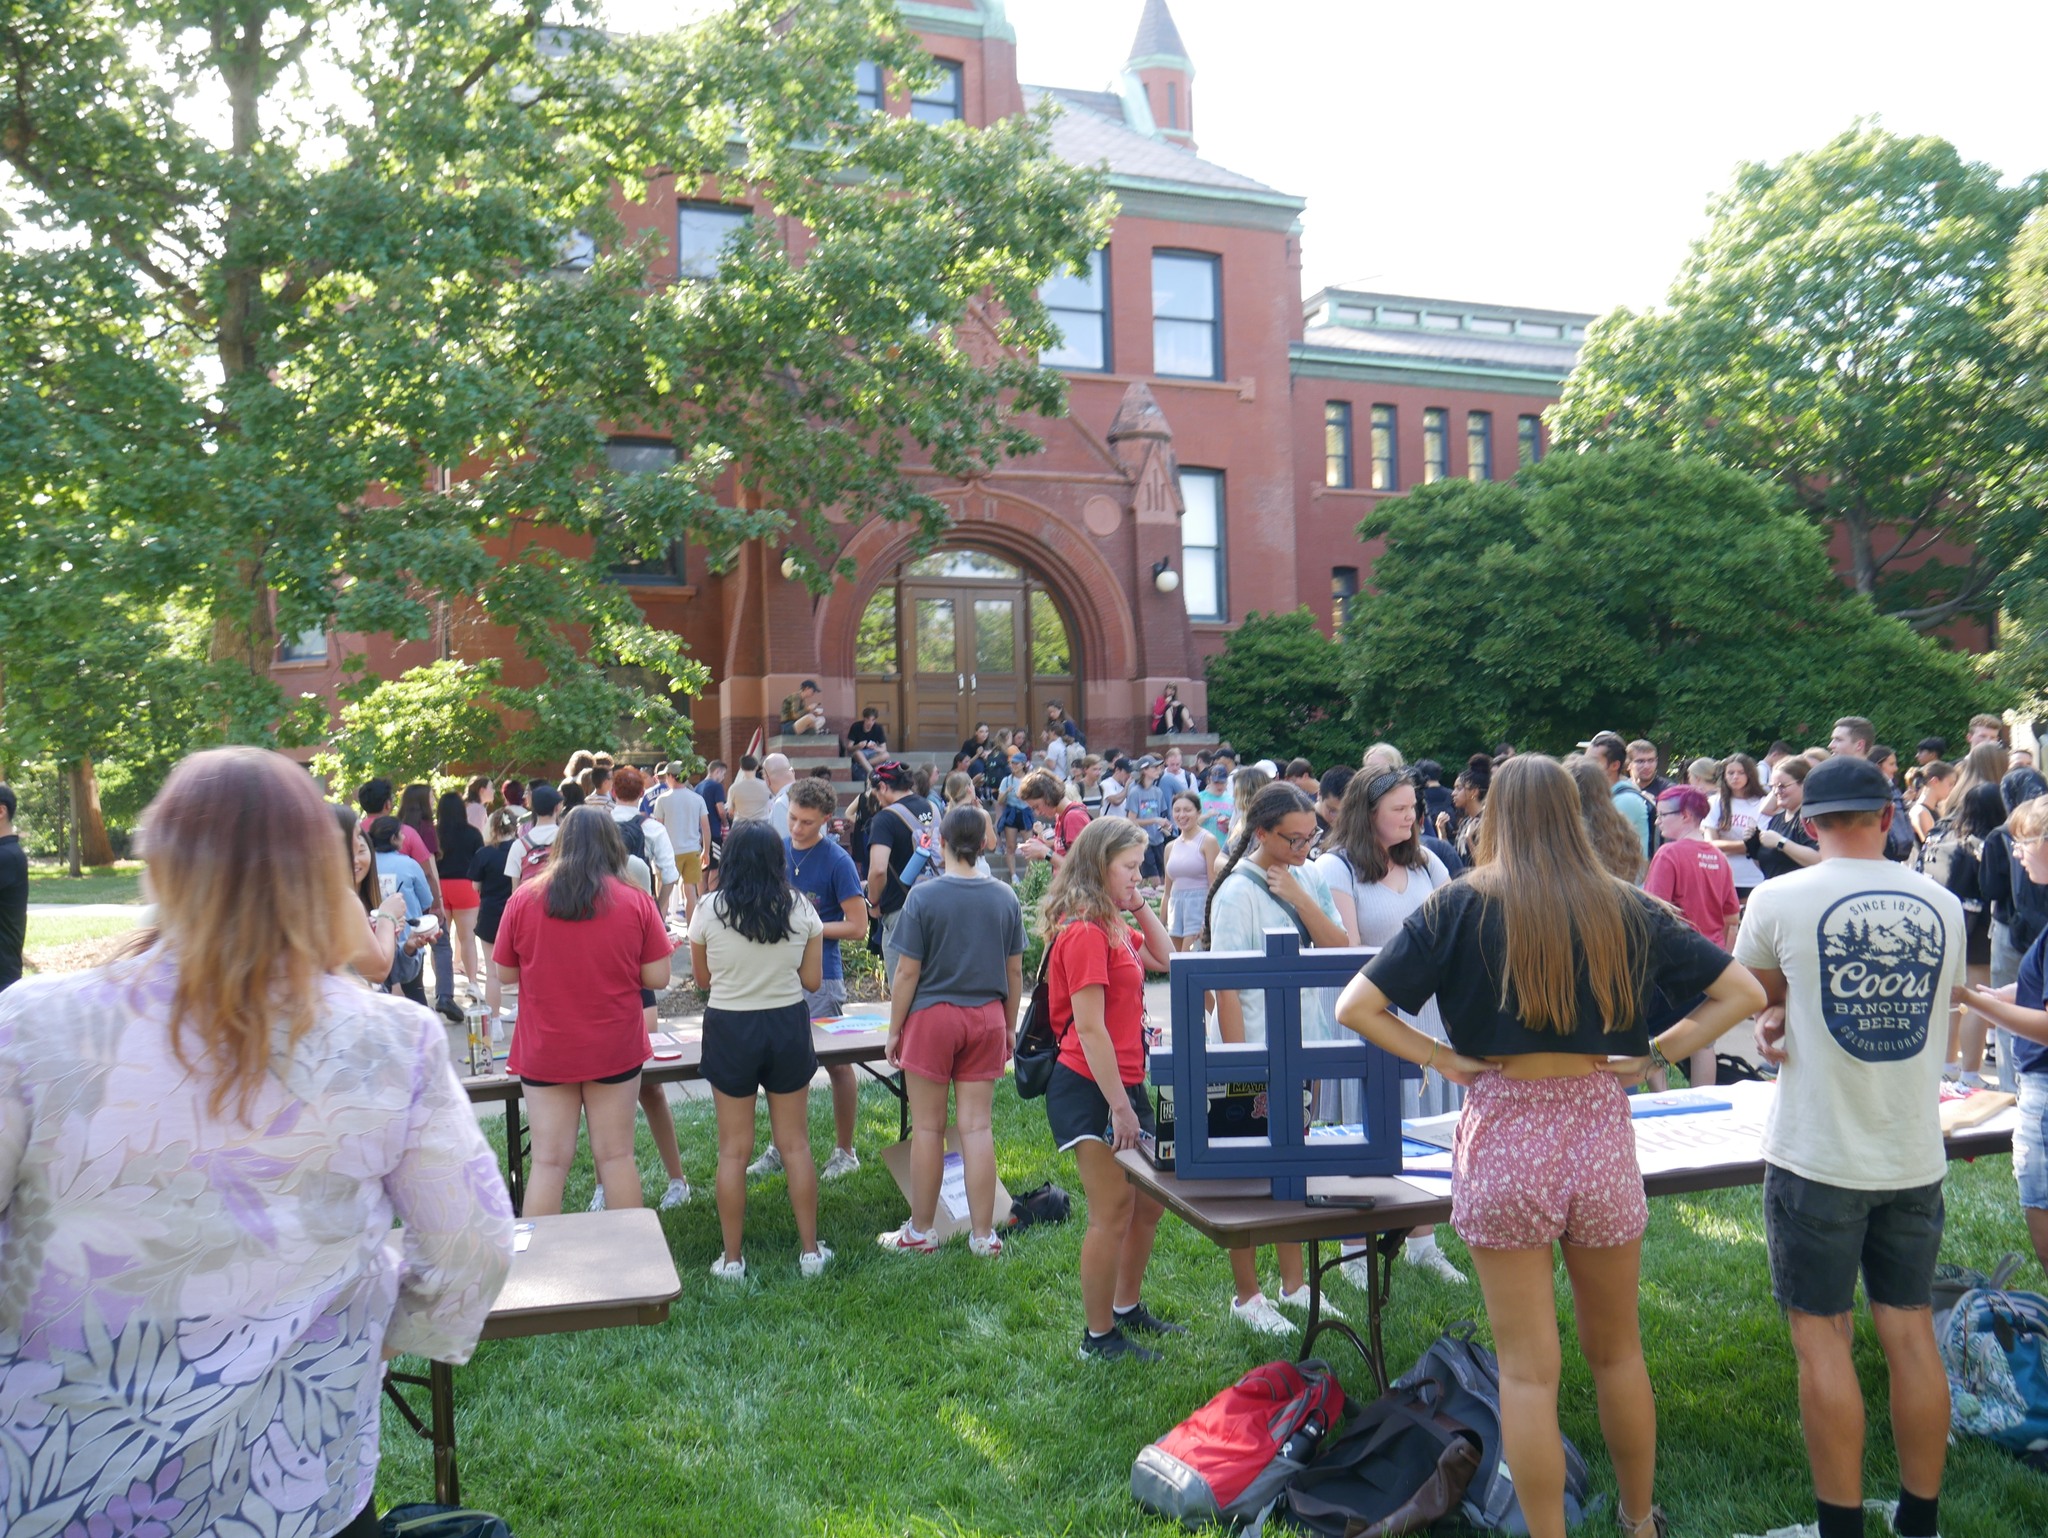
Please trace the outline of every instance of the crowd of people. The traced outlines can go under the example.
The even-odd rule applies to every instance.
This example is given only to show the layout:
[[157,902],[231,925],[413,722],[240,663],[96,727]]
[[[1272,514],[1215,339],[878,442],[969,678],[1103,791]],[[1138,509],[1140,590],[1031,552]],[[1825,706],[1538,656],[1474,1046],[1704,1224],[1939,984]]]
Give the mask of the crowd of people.
[[[1029,933],[1044,938],[1040,998],[1060,1047],[1044,1105],[1051,1144],[1074,1155],[1087,1206],[1080,1265],[1083,1358],[1151,1360],[1185,1326],[1151,1312],[1142,1292],[1161,1212],[1115,1162],[1152,1128],[1144,981],[1187,950],[1256,951],[1275,928],[1309,946],[1377,952],[1345,989],[1301,1001],[1305,1037],[1361,1036],[1424,1071],[1402,1085],[1404,1118],[1457,1112],[1452,1225],[1470,1253],[1502,1364],[1504,1441],[1532,1534],[1563,1533],[1553,1252],[1560,1242],[1630,1538],[1664,1532],[1653,1498],[1656,1408],[1635,1311],[1647,1214],[1625,1092],[1639,1082],[1714,1083],[1725,1036],[1747,1021],[1779,1084],[1764,1145],[1768,1264],[1797,1358],[1821,1538],[1861,1531],[1862,1408],[1848,1329],[1859,1273],[1892,1377],[1902,1493],[1888,1513],[1901,1538],[1933,1538],[1948,1402],[1927,1306],[1942,1229],[1939,1092],[2004,1080],[2020,1096],[2014,1170],[2036,1252],[2048,1266],[2048,782],[1985,716],[1956,761],[1931,737],[1904,771],[1863,718],[1842,717],[1825,745],[1681,760],[1605,731],[1563,761],[1502,746],[1447,773],[1375,742],[1357,767],[1241,757],[1229,746],[1093,754],[1057,706],[1039,748],[979,727],[941,777],[892,758],[872,717],[849,758],[864,790],[848,817],[833,786],[773,752],[691,774],[578,752],[555,783],[477,778],[445,793],[373,777],[335,806],[286,758],[239,748],[195,755],[174,773],[142,824],[153,920],[111,969],[7,990],[0,1002],[0,1206],[21,1249],[0,1292],[0,1435],[32,1460],[64,1416],[111,1410],[68,1345],[95,1309],[124,1340],[161,1322],[110,1300],[103,1241],[247,1276],[292,1234],[293,1310],[332,1326],[246,1329],[200,1352],[220,1389],[185,1430],[41,1487],[79,1514],[136,1483],[223,1516],[236,1496],[216,1475],[260,1444],[282,1462],[266,1484],[330,1531],[360,1532],[375,1456],[368,1403],[380,1350],[466,1356],[511,1254],[504,1190],[425,1005],[454,1021],[517,996],[510,1052],[533,1127],[527,1213],[556,1213],[585,1128],[604,1206],[641,1204],[635,1117],[646,1115],[674,1207],[691,1196],[667,1097],[642,1076],[679,950],[704,997],[702,1065],[717,1113],[718,1280],[745,1278],[748,1181],[783,1175],[804,1279],[827,1273],[818,1184],[859,1168],[852,1070],[830,1076],[835,1146],[820,1169],[808,1135],[816,1022],[846,1008],[844,945],[878,951],[889,987],[887,1061],[904,1073],[911,1126],[907,1214],[877,1242],[908,1255],[937,1251],[948,1136],[958,1140],[973,1256],[999,1258],[992,1101],[1018,1027]],[[1309,1297],[1299,1247],[1281,1247],[1271,1299],[1251,1251],[1233,1252],[1227,1317],[1260,1332],[1289,1333]],[[1202,1027],[1224,1042],[1264,1039],[1264,994],[1219,992]],[[278,1409],[278,1384],[321,1378],[327,1430]],[[191,1204],[171,1167],[196,1159],[234,1200]],[[1355,1084],[1316,1088],[1317,1121],[1361,1121]],[[1467,1278],[1425,1232],[1405,1252],[1446,1284]],[[0,878],[11,869],[13,795],[0,785]],[[1035,914],[1015,890],[1033,861],[1050,868]],[[165,1374],[189,1370],[181,1347],[150,1348]],[[257,859],[235,833],[252,819],[267,831]],[[770,1142],[756,1154],[756,1103],[765,1095]],[[78,1085],[60,1108],[35,1086]],[[75,1157],[118,1144],[122,1163]],[[402,1260],[382,1241],[402,1221]]]

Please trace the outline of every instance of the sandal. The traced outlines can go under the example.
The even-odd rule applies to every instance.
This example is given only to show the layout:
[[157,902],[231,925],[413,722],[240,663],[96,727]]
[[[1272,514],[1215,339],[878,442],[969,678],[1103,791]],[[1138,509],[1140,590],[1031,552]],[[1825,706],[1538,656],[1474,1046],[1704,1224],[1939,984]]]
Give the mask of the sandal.
[[1669,1528],[1668,1517],[1661,1507],[1653,1505],[1646,1516],[1638,1518],[1629,1517],[1617,1500],[1616,1511],[1617,1525],[1626,1538],[1668,1538]]

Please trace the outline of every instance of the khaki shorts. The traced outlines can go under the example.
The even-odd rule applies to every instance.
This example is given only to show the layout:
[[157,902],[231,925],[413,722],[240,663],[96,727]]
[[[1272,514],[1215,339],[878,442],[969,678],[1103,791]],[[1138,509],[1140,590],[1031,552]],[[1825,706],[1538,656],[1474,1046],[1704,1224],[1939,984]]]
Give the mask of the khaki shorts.
[[679,871],[679,879],[682,884],[689,885],[701,884],[703,871],[701,853],[697,851],[678,852],[676,858]]

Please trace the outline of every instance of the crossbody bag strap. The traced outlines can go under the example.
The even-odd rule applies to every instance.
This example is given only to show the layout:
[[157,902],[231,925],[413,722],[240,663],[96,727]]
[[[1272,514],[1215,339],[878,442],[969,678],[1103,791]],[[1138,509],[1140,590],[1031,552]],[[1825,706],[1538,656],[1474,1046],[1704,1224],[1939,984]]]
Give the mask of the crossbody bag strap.
[[[1315,948],[1313,938],[1305,922],[1293,908],[1272,895],[1270,888],[1265,886],[1263,882],[1255,881],[1240,865],[1232,870],[1231,877],[1241,877],[1264,892],[1271,901],[1285,909],[1297,930],[1304,947]],[[1353,876],[1354,892],[1356,884],[1354,871]]]

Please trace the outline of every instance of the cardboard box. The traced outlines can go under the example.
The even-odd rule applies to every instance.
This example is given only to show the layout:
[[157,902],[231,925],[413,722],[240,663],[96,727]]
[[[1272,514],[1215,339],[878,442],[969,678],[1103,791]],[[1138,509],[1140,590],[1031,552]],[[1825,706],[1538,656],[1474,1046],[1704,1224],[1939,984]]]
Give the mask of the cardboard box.
[[[949,1125],[946,1131],[946,1164],[933,1232],[941,1243],[967,1234],[970,1229],[957,1125]],[[907,1204],[910,1199],[910,1142],[906,1140],[882,1149],[881,1159],[895,1181]],[[1011,1208],[1011,1197],[998,1177],[996,1186],[992,1225],[999,1234],[1007,1224]]]

